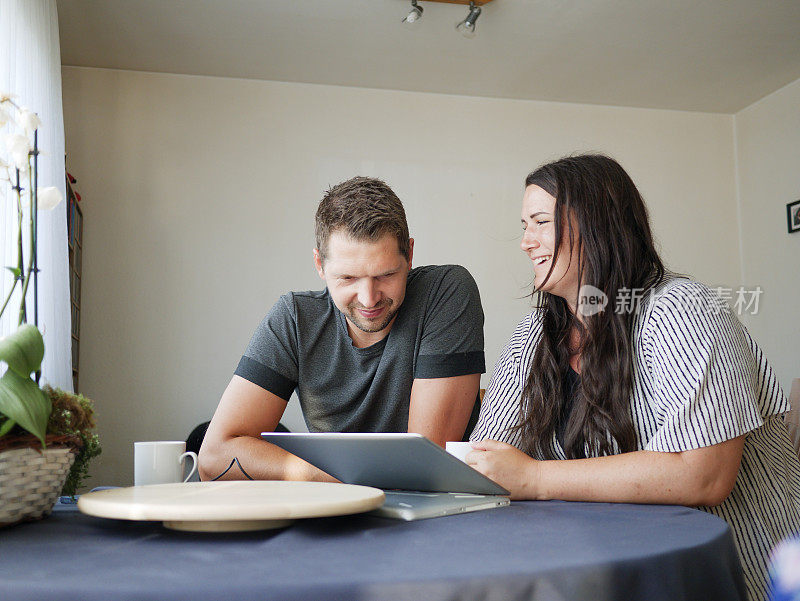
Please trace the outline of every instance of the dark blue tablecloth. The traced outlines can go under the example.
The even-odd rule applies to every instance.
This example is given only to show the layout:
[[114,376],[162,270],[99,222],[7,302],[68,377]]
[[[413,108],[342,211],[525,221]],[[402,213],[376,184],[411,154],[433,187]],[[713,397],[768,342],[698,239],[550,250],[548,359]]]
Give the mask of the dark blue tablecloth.
[[27,600],[107,601],[111,599],[213,601],[405,599],[422,600],[490,599],[679,601],[693,599],[708,601],[745,599],[741,570],[730,530],[724,521],[703,512],[683,507],[551,502],[523,502],[504,508],[412,522],[402,522],[362,515],[300,521],[284,530],[234,534],[206,534],[169,531],[157,523],[108,520],[81,515],[75,508],[59,508],[48,519],[0,530],[0,598],[4,601]]

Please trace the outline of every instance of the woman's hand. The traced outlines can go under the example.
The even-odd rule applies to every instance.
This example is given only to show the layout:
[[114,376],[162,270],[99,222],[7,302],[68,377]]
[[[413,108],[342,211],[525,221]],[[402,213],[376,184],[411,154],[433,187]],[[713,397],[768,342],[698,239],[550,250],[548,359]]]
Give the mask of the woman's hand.
[[467,454],[465,459],[468,464],[481,473],[510,491],[512,500],[535,499],[539,477],[539,462],[530,457],[514,447],[508,444],[492,440],[471,443],[474,450]]

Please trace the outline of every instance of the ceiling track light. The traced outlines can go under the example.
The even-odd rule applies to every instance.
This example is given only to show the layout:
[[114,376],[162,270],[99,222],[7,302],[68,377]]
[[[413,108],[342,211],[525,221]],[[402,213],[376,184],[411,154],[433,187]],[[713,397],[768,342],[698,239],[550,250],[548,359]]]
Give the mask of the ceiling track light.
[[402,19],[403,23],[413,24],[417,22],[422,18],[424,9],[418,5],[417,0],[411,0],[412,7],[410,11],[406,17]]
[[455,26],[456,30],[460,32],[464,37],[471,38],[475,36],[475,24],[482,11],[481,7],[475,5],[474,1],[471,0],[469,12],[467,17]]
[[[482,11],[482,6],[493,0],[427,0],[425,1],[453,4],[469,5],[469,13],[465,19],[456,24],[456,30],[466,37],[470,38],[474,37],[476,22]],[[409,25],[413,25],[422,19],[424,8],[417,3],[421,0],[411,0],[411,10],[401,21]]]

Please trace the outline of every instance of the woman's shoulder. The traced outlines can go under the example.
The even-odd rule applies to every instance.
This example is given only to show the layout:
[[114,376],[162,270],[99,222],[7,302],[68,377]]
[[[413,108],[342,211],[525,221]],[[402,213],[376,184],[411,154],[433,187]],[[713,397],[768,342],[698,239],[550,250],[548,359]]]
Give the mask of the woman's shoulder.
[[535,307],[532,311],[523,316],[514,329],[505,347],[505,353],[519,358],[521,355],[528,354],[531,348],[536,346],[541,336],[544,314],[544,308]]
[[520,321],[514,331],[514,335],[523,338],[529,338],[533,335],[537,336],[541,333],[544,317],[546,310],[542,307],[535,307],[532,311],[525,315]]
[[657,301],[662,300],[666,301],[678,299],[693,295],[704,294],[713,294],[713,290],[706,285],[687,276],[668,272],[660,281],[650,288],[646,290],[647,296]]
[[726,321],[732,317],[730,310],[722,295],[707,285],[683,275],[668,273],[661,281],[648,289],[642,291],[637,310],[640,320],[647,321],[667,322],[677,324],[687,322],[698,323],[698,317],[703,317],[702,321],[716,321],[712,316],[724,316]]
[[721,294],[707,285],[684,276],[668,274],[663,280],[644,292],[637,306],[633,330],[634,339],[639,347],[645,351],[645,355],[652,355],[657,348],[672,348],[674,352],[683,347],[708,348],[723,341],[745,353],[750,344],[746,331]]

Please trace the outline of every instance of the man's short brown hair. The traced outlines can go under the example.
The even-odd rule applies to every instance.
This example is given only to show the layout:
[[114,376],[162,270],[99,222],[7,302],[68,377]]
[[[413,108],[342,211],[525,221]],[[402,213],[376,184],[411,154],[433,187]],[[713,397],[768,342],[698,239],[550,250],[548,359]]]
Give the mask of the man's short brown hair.
[[355,177],[330,188],[326,193],[317,209],[315,220],[316,245],[323,261],[326,257],[328,241],[331,233],[340,229],[354,239],[376,241],[388,233],[397,238],[399,253],[408,260],[410,249],[409,232],[404,209],[400,200],[387,184],[379,179],[363,177]]

